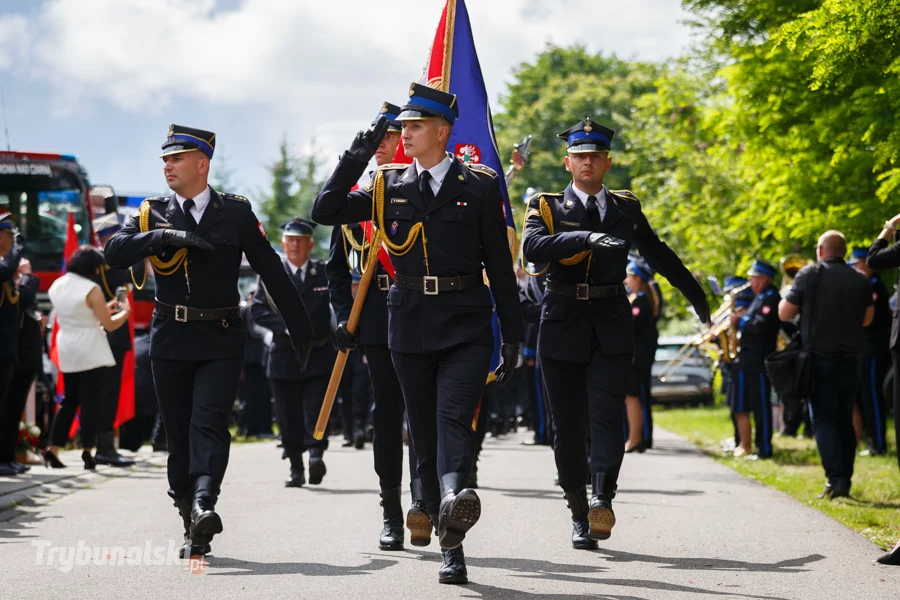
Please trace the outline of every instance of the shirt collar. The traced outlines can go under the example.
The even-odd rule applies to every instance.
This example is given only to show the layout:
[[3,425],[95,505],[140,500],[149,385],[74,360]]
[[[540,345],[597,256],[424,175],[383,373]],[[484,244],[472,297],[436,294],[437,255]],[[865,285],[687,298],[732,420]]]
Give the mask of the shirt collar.
[[414,160],[416,167],[417,176],[421,175],[423,170],[427,170],[438,185],[441,185],[448,172],[452,164],[452,160],[450,156],[446,155],[443,161],[440,162],[432,168],[427,169],[423,169],[416,158]]
[[[194,208],[201,213],[203,212],[210,199],[210,189],[208,185],[200,194],[193,198],[194,202]],[[176,198],[183,213],[184,210],[184,203],[187,199],[176,193]]]
[[308,264],[308,259],[304,264],[299,266],[294,264],[290,260],[286,259],[285,260],[290,268],[293,275],[297,275],[298,269],[301,273],[301,274],[305,279],[306,268]]
[[[579,189],[573,181],[572,188],[575,194],[581,201],[584,206],[586,206],[590,195]],[[602,209],[606,206],[606,186],[604,185],[600,192],[596,196],[598,202],[598,206]]]

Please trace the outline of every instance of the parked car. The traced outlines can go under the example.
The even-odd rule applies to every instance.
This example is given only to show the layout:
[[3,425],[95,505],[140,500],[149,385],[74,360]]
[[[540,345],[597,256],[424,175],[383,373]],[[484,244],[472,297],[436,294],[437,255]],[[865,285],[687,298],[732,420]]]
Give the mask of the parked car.
[[[683,347],[691,340],[690,336],[660,337],[652,369],[651,392],[655,404],[713,405],[714,399],[712,383],[714,373],[712,360],[695,347],[691,347],[685,358],[667,370],[668,365]],[[664,381],[658,376],[664,372],[667,373]]]

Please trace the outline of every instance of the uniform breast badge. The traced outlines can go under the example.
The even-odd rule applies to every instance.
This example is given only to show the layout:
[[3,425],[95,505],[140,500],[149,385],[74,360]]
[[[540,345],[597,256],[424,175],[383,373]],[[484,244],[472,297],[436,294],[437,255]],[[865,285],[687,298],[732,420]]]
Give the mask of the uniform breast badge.
[[395,221],[391,223],[390,231],[393,236],[397,233],[399,225],[396,221]]

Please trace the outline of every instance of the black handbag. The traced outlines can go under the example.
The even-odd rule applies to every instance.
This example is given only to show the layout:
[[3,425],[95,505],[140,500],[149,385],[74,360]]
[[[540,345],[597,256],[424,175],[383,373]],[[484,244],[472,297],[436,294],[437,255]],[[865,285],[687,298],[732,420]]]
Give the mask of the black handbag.
[[810,331],[815,309],[815,294],[821,278],[821,265],[817,264],[812,268],[804,294],[804,301],[801,310],[801,330],[796,333],[784,349],[774,352],[765,358],[765,369],[775,392],[782,398],[797,400],[808,398],[813,390],[812,366],[809,354],[811,331]]

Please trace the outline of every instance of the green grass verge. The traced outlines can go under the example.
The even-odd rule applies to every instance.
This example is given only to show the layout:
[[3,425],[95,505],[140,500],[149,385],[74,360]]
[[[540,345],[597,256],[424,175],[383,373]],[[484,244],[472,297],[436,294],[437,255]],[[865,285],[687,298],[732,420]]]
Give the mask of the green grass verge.
[[724,407],[689,409],[663,409],[654,411],[654,423],[691,441],[705,453],[742,474],[788,494],[801,502],[819,510],[848,527],[852,528],[883,548],[892,548],[900,536],[900,482],[892,420],[888,425],[890,454],[882,457],[857,457],[852,487],[852,498],[841,498],[833,501],[816,499],[826,481],[814,439],[798,439],[787,437],[775,437],[773,441],[774,455],[771,460],[748,460],[735,458],[721,450],[720,441],[734,435],[728,409]]

